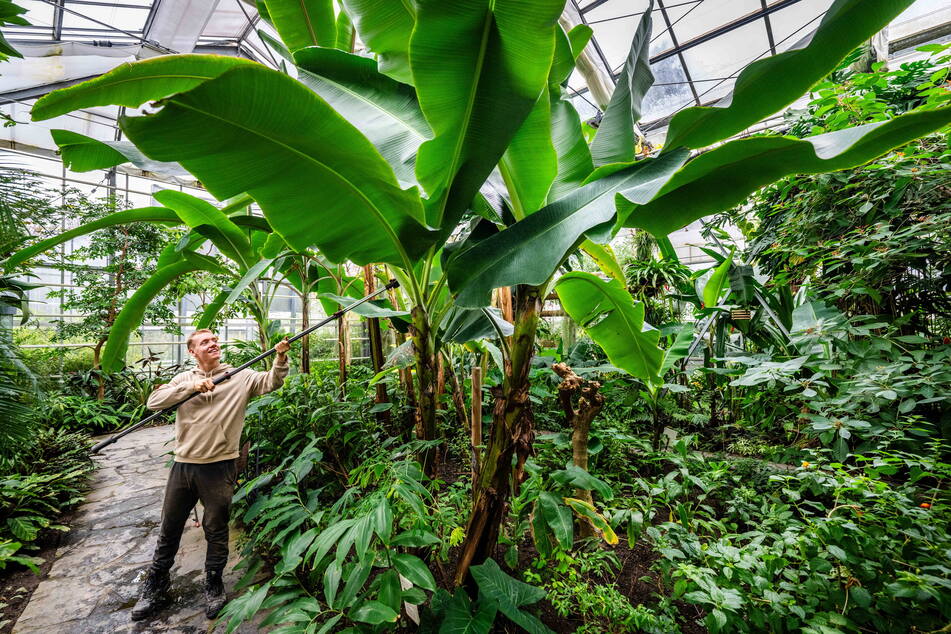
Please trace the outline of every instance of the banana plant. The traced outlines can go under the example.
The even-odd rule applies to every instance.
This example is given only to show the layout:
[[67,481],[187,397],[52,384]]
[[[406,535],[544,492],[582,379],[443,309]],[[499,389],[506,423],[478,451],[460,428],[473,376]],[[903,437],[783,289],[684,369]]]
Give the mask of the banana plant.
[[[533,442],[527,378],[541,304],[561,263],[584,242],[606,243],[620,226],[643,227],[658,236],[738,202],[759,187],[789,173],[829,171],[854,166],[949,122],[949,109],[915,112],[884,122],[805,139],[757,137],[727,143],[692,157],[693,151],[717,143],[790,104],[854,48],[910,4],[911,0],[871,4],[853,0],[836,0],[815,33],[795,49],[750,65],[739,77],[729,104],[681,111],[673,119],[662,152],[643,158],[636,157],[632,130],[651,79],[647,57],[651,11],[644,12],[619,83],[590,149],[564,87],[589,32],[584,27],[566,34],[556,25],[564,0],[474,0],[470,2],[346,0],[343,7],[376,61],[329,48],[312,16],[273,22],[298,70],[296,78],[243,60],[194,55],[161,57],[120,66],[102,77],[46,95],[32,109],[36,121],[88,106],[156,104],[157,113],[121,119],[125,136],[149,159],[183,166],[219,200],[246,193],[259,203],[270,226],[293,249],[316,247],[334,262],[386,263],[409,293],[424,437],[434,432],[436,336],[448,286],[454,306],[486,307],[493,288],[515,287],[515,331],[505,344],[505,375],[487,455],[474,490],[474,504],[456,580],[461,582],[470,564],[482,561],[494,550],[512,486],[511,462],[517,483]],[[453,249],[443,248],[467,213],[488,222]],[[271,18],[301,4],[290,0],[265,0]],[[296,29],[309,24],[303,39]]]

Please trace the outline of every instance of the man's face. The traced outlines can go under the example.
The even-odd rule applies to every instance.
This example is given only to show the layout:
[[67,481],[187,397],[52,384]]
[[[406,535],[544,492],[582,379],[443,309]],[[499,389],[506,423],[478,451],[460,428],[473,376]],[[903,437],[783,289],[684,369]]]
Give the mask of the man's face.
[[192,345],[189,351],[200,365],[215,365],[220,361],[221,353],[217,335],[213,333],[201,333],[192,339]]

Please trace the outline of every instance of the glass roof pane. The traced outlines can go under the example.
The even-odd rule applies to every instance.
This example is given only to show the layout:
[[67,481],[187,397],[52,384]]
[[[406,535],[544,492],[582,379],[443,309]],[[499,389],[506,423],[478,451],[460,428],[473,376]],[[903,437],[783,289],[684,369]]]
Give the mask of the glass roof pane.
[[774,39],[779,50],[787,49],[818,27],[824,14],[832,4],[832,0],[801,0],[796,3],[770,14],[770,23],[772,28]]
[[65,11],[63,17],[63,27],[95,28],[99,27],[104,28],[103,24],[115,27],[128,31],[141,31],[148,15],[148,9],[138,8],[119,7],[107,5],[71,5],[67,3],[67,7],[73,12]]
[[608,64],[612,69],[616,69],[623,65],[628,53],[635,30],[641,18],[641,13],[647,8],[647,3],[642,0],[635,2],[609,2],[584,15],[594,32],[594,36],[605,55]]
[[32,25],[41,26],[51,26],[53,22],[53,6],[39,0],[23,0],[16,3],[28,11],[22,16]]
[[[694,6],[679,19],[672,9],[668,12],[676,38],[680,44],[715,29],[720,26],[731,22],[739,18],[762,9],[760,0],[708,0]],[[662,21],[662,17],[655,13],[655,19]],[[675,4],[669,0],[664,4]]]
[[240,37],[249,24],[246,15],[253,17],[257,14],[253,9],[239,6],[240,0],[221,0],[218,4],[216,10],[207,24],[202,34],[202,38],[213,38],[234,39]]
[[660,61],[651,66],[656,81],[646,94],[643,102],[641,120],[646,123],[661,118],[683,106],[694,103],[693,95],[687,82],[686,76],[678,58],[674,56]]
[[[763,20],[758,20],[733,30],[682,52],[688,70],[693,81],[718,80],[732,76],[752,61],[770,54],[770,49]],[[700,85],[697,90],[699,94],[712,87]]]

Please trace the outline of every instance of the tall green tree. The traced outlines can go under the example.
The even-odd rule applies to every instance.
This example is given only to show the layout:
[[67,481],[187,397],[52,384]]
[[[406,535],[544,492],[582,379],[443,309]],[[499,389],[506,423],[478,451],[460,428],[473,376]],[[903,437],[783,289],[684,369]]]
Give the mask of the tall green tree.
[[[88,244],[74,249],[63,257],[62,261],[53,263],[72,274],[72,286],[49,292],[48,298],[61,298],[63,311],[73,311],[77,316],[56,320],[58,339],[80,338],[92,341],[93,369],[100,370],[103,348],[120,311],[130,297],[151,275],[151,266],[157,253],[169,242],[173,235],[166,227],[149,223],[132,223],[108,227],[91,235]],[[104,218],[116,212],[116,199],[92,200],[76,191],[64,198],[62,214],[83,224]],[[170,333],[182,334],[175,315],[175,303],[179,298],[172,292],[167,292],[153,299],[144,310],[144,319]],[[104,398],[104,384],[100,379],[98,399]]]

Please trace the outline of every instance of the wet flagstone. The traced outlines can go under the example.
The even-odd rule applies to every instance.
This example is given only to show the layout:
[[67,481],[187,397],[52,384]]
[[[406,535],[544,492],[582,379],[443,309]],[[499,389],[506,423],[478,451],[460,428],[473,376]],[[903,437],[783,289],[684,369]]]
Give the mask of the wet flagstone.
[[[39,584],[13,629],[13,634],[88,634],[120,632],[161,632],[187,634],[225,630],[223,626],[205,618],[202,588],[205,545],[202,529],[194,526],[193,516],[189,518],[172,573],[173,604],[150,620],[132,622],[130,617],[141,580],[149,564],[158,534],[162,502],[174,432],[171,425],[137,431],[108,447],[97,458],[100,467],[93,475],[89,494],[74,516],[72,529],[55,555],[55,561],[46,578]],[[235,552],[237,533],[232,529],[230,559],[224,575],[226,589],[231,589],[238,577],[232,569],[238,558]],[[257,632],[258,628],[242,627],[237,632]]]

